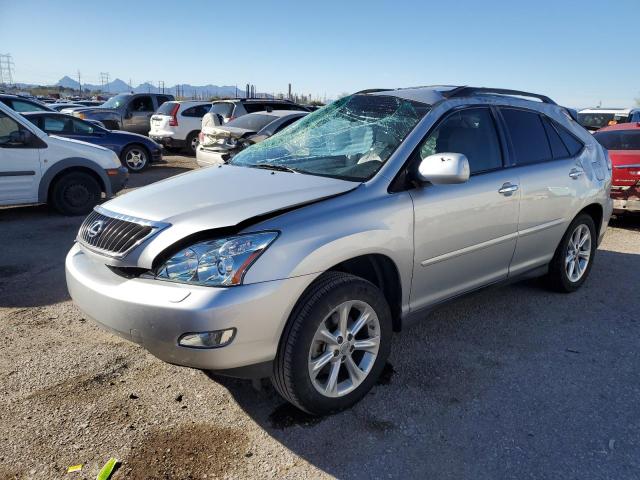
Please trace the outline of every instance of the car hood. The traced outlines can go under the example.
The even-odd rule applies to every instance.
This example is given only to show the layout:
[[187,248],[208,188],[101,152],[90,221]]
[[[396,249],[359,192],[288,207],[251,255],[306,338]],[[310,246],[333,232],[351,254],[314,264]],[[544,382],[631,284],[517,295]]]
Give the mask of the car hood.
[[83,108],[74,109],[72,113],[81,113],[85,114],[102,113],[118,113],[120,112],[116,109],[97,107],[85,107]]
[[155,144],[159,147],[161,146],[148,137],[144,135],[126,131],[114,130],[109,130],[110,134],[120,138],[135,139],[145,144]]
[[360,183],[318,176],[228,165],[223,165],[201,169],[167,179],[135,190],[103,204],[104,208],[119,213],[152,221],[169,223],[173,225],[191,223],[194,230],[199,230],[233,226],[249,218],[346,192],[356,187]]

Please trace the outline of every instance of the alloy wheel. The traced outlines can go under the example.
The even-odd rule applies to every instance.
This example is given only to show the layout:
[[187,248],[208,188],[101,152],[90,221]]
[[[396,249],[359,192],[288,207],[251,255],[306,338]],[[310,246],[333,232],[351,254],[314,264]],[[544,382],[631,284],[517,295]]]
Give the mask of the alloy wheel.
[[125,161],[128,167],[134,170],[141,170],[145,166],[147,162],[147,158],[146,153],[142,150],[137,148],[133,148],[128,151],[125,157]]
[[590,261],[591,251],[591,235],[590,230],[587,225],[581,224],[576,227],[569,239],[567,251],[565,259],[565,269],[567,276],[571,282],[576,282],[580,280],[584,274]]
[[320,324],[313,338],[308,359],[308,370],[311,381],[317,391],[326,397],[342,397],[357,388],[367,377],[374,365],[380,345],[380,323],[377,315],[370,305],[362,301],[347,301],[334,308]]

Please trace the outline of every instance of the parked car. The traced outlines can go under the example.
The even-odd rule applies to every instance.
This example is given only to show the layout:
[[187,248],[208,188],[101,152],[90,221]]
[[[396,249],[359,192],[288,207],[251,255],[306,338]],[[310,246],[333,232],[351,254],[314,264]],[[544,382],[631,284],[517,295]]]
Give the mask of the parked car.
[[550,287],[565,293],[578,289],[588,277],[613,207],[609,194],[611,167],[605,150],[559,106],[545,96],[509,90],[462,87],[423,87],[393,90],[371,90],[347,96],[305,117],[287,130],[237,154],[228,165],[198,170],[136,190],[102,205],[86,219],[66,260],[67,284],[73,300],[86,315],[168,362],[244,377],[270,376],[280,395],[313,415],[336,411],[353,405],[373,387],[390,353],[392,332],[421,317],[433,306],[488,285],[544,274]]
[[49,135],[0,102],[0,205],[13,205],[39,203],[48,203],[62,214],[75,215],[87,214],[100,200],[103,193],[108,199],[125,186],[128,173],[114,152],[101,147],[60,137]]
[[47,133],[52,135],[79,140],[107,148],[115,152],[130,172],[139,172],[146,168],[150,163],[162,161],[162,147],[151,139],[145,136],[128,132],[108,130],[93,123],[60,113],[46,112],[31,112],[23,114],[25,118]]
[[207,129],[200,133],[200,144],[197,148],[196,157],[198,165],[202,167],[226,163],[236,154],[249,146],[259,143],[284,129],[309,113],[307,112],[292,110],[277,110],[269,112],[261,112],[248,114],[217,127]]
[[163,103],[151,118],[151,128],[149,132],[149,137],[170,149],[186,149],[190,154],[195,155],[196,149],[199,142],[198,136],[201,126],[202,117],[209,112],[211,106],[211,102],[196,101],[171,101]]
[[19,112],[40,111],[54,111],[46,105],[36,100],[30,99],[20,96],[8,94],[0,94],[0,103],[4,104],[15,111]]
[[234,119],[247,114],[263,111],[286,110],[309,111],[306,107],[288,100],[249,98],[244,98],[240,99],[232,99],[215,101],[211,105],[209,112],[213,115],[219,115],[221,118],[221,123],[226,123]]
[[[84,108],[86,108],[86,105],[75,104],[75,103],[64,102],[62,103],[57,103],[49,104],[48,107],[56,111],[60,112],[65,109]],[[63,112],[66,113],[71,113],[69,112]]]
[[[150,119],[153,114],[164,102],[174,100],[173,95],[155,94],[120,94],[113,97],[104,103],[99,107],[87,107],[83,109],[76,109],[71,113],[78,118],[88,120],[92,119],[101,121],[106,127],[112,130],[124,130],[145,135],[150,131]],[[62,113],[68,113],[64,109]]]
[[611,125],[622,123],[635,122],[640,122],[640,108],[629,108],[625,109],[619,108],[593,108],[589,109],[584,109],[578,112],[578,122],[590,131],[596,131],[601,128]]
[[593,137],[608,150],[613,166],[613,175],[611,193],[613,200],[614,213],[621,214],[628,212],[640,213],[640,122],[624,123],[606,127],[597,131]]

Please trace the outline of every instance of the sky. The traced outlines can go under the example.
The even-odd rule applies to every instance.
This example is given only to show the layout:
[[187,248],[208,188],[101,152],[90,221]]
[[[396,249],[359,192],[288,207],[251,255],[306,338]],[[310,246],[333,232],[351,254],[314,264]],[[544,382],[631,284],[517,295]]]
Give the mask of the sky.
[[289,82],[295,92],[329,98],[366,88],[389,88],[436,84],[449,84],[511,88],[547,94],[561,104],[574,107],[602,106],[629,107],[640,94],[640,46],[638,35],[640,0],[566,0],[396,1],[242,1],[238,2],[137,0],[68,1],[0,0],[0,53],[11,53],[15,64],[14,79],[19,82],[48,84],[81,71],[82,82],[100,84],[100,71],[136,85],[145,81],[163,81],[167,87],[178,83],[228,85],[255,84],[258,92],[286,92]]

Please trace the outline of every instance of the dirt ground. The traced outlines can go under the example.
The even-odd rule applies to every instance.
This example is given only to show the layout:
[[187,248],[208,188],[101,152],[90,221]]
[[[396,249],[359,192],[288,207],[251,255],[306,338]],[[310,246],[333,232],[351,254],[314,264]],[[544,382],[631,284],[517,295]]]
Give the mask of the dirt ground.
[[[523,478],[638,479],[640,470],[640,219],[614,220],[597,255],[589,281],[574,295],[551,294],[536,281],[487,290],[443,307],[396,335],[389,364],[378,386],[354,409],[325,418],[312,418],[285,404],[265,381],[260,392],[247,383],[163,363],[140,348],[94,326],[71,303],[65,286],[63,262],[82,219],[61,217],[40,206],[0,209],[0,478],[92,479],[111,456],[122,462],[113,479],[290,478],[395,478],[480,479]],[[132,178],[130,189],[195,168],[194,158],[176,156]],[[80,473],[66,473],[68,465],[84,465]]]

